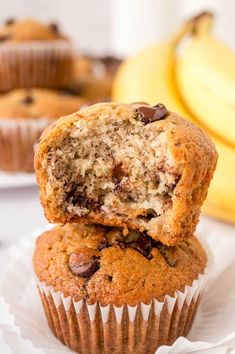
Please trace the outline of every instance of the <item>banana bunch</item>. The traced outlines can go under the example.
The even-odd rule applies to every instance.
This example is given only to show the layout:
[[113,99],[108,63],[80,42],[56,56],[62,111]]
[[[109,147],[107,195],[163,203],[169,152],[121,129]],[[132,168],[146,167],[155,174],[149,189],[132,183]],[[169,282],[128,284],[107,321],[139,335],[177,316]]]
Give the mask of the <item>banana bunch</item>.
[[132,57],[125,60],[117,72],[113,85],[113,100],[127,103],[139,101],[144,101],[154,104],[160,102],[165,103],[170,110],[178,112],[179,114],[205,129],[215,143],[219,154],[219,158],[217,168],[213,178],[203,210],[208,214],[235,223],[235,53],[224,44],[212,35],[211,30],[213,18],[210,13],[205,12],[186,22],[178,32],[165,42],[156,44],[144,49]]

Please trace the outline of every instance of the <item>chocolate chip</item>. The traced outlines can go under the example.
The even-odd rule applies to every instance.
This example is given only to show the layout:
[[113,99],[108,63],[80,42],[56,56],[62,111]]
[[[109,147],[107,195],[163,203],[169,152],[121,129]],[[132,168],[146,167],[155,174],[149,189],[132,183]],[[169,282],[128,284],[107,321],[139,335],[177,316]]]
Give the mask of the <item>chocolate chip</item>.
[[89,198],[84,194],[81,193],[77,191],[77,185],[76,185],[68,192],[67,197],[67,201],[77,206],[88,209],[89,210],[98,208],[99,204],[99,203]]
[[34,102],[34,98],[30,95],[27,95],[22,101],[21,99],[21,103],[27,105],[29,105],[33,103]]
[[112,180],[115,185],[119,185],[120,182],[121,184],[122,179],[124,176],[124,172],[122,168],[122,164],[121,163],[117,165],[113,168],[112,173]]
[[164,119],[169,113],[166,108],[163,104],[158,104],[154,106],[146,106],[146,105],[138,107],[136,110],[137,116],[138,114],[137,118],[146,125],[147,124],[152,123],[156,121]]
[[6,20],[5,23],[6,26],[14,24],[16,21],[14,18],[10,18]]
[[145,234],[142,234],[136,241],[128,243],[126,246],[134,249],[140,253],[144,256],[146,257],[148,256],[150,252],[152,247],[151,242],[151,238]]
[[148,220],[152,220],[150,219],[154,218],[158,217],[158,215],[156,211],[154,209],[150,208],[151,209],[147,209],[145,216],[145,218]]
[[113,278],[112,276],[108,275],[107,277],[109,282],[112,282]]
[[164,245],[158,241],[153,240],[152,243],[153,247],[157,248],[161,254],[164,258],[169,267],[175,267],[177,263],[177,261],[172,259],[170,255],[171,249],[171,248]]
[[87,248],[81,249],[80,252],[76,253],[71,253],[69,256],[69,267],[71,271],[74,275],[82,277],[87,278],[91,277],[99,268],[100,266],[98,257],[94,255],[91,255],[92,250],[88,251],[90,250]]
[[59,32],[59,27],[57,23],[51,23],[49,26],[49,27],[54,33],[58,34]]
[[10,40],[11,35],[9,34],[5,34],[4,36],[4,34],[0,36],[0,42],[4,42],[8,40],[9,38]]

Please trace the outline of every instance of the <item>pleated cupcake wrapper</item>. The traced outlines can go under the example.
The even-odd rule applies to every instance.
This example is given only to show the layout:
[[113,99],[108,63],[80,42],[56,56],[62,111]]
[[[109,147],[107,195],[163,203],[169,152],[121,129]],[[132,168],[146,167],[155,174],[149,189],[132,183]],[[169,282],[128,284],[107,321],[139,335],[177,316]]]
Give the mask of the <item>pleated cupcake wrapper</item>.
[[12,172],[17,171],[23,171],[30,172],[34,171],[33,164],[34,154],[33,147],[34,143],[38,140],[45,128],[54,122],[54,119],[51,119],[44,117],[40,118],[34,119],[20,119],[0,118],[0,170]]
[[5,43],[1,45],[0,52],[0,91],[4,92],[16,88],[47,87],[57,88],[58,87],[64,87],[69,84],[71,80],[72,70],[73,48],[69,42],[61,40],[56,41],[38,41],[27,43]]
[[65,297],[61,291],[56,291],[51,287],[42,282],[37,281],[39,291],[50,328],[58,339],[71,348],[81,354],[92,353],[154,353],[159,346],[165,344],[172,344],[178,337],[187,335],[193,321],[203,291],[213,262],[211,253],[207,246],[205,247],[208,255],[208,264],[204,271],[204,274],[200,274],[193,282],[191,286],[186,286],[183,292],[177,290],[174,297],[169,296],[165,296],[162,302],[153,299],[150,304],[138,303],[135,307],[125,304],[120,307],[113,305],[108,305],[104,307],[98,302],[89,305],[85,300],[75,301],[71,296]]

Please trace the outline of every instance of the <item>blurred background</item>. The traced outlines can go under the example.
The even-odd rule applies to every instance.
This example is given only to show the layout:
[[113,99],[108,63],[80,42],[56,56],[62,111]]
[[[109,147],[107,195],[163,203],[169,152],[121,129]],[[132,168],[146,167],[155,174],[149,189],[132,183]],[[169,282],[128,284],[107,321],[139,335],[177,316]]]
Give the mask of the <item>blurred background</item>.
[[65,33],[68,33],[73,39],[80,52],[95,55],[114,55],[122,57],[133,53],[145,46],[155,41],[164,39],[177,29],[182,20],[191,16],[205,9],[210,10],[216,13],[216,27],[215,32],[230,45],[235,47],[235,38],[234,34],[235,30],[234,16],[235,10],[235,2],[231,0],[128,0],[99,0],[98,2],[94,0],[41,0],[37,1],[25,0],[1,0],[0,7],[0,22],[4,22],[8,18],[13,17],[20,18],[31,17],[46,21],[58,21],[61,25]]

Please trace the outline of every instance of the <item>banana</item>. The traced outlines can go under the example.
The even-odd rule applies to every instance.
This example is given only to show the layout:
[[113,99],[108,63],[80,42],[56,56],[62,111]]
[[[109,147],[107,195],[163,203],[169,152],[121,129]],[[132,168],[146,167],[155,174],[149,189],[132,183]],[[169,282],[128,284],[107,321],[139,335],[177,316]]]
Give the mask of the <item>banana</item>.
[[[195,92],[195,87],[185,75],[183,80],[179,80],[183,70],[182,66],[185,57],[178,59],[176,54],[178,46],[186,34],[194,30],[196,26],[202,18],[202,14],[198,18],[188,21],[175,36],[162,43],[156,44],[144,49],[131,58],[127,58],[120,67],[114,80],[112,93],[112,97],[114,101],[124,102],[128,103],[140,101],[145,101],[151,104],[155,104],[159,102],[166,104],[167,108],[178,113],[206,130],[209,134],[216,145],[219,154],[218,165],[209,189],[208,195],[203,207],[203,211],[208,214],[230,222],[235,222],[235,174],[234,170],[235,162],[235,150],[227,140],[233,141],[231,132],[235,133],[234,128],[232,131],[232,123],[229,115],[227,116],[221,111],[222,99],[225,95],[220,93],[218,88],[218,98],[208,101],[208,95],[205,95],[205,100],[203,100],[203,94]],[[224,130],[214,128],[215,121],[221,125],[221,117],[229,124],[231,136],[226,135],[226,140],[224,137]],[[200,105],[203,115],[195,114],[195,103],[192,110],[192,102],[197,94],[200,95]],[[218,106],[218,113],[215,119],[215,114],[211,115],[209,108],[213,111],[216,99]],[[187,63],[188,71],[194,59],[190,57],[190,62]],[[206,71],[203,73],[205,81],[209,74]],[[184,81],[184,95],[182,86],[180,81]],[[231,97],[232,93],[226,93],[227,98]],[[214,80],[210,72],[210,83]],[[211,116],[213,120],[213,125],[209,123]],[[196,79],[195,75],[193,81],[196,86]],[[197,88],[201,90],[201,86],[198,85]],[[189,93],[185,92],[187,86]],[[186,94],[188,99],[186,104]],[[226,105],[226,114],[228,110]]]
[[227,221],[235,223],[235,172],[234,168],[235,164],[235,150],[229,146],[212,136],[211,137],[215,144],[219,156],[217,166],[211,183],[209,189],[208,194],[203,206],[202,211],[207,214],[221,219]]
[[189,116],[183,105],[175,87],[173,79],[175,62],[176,47],[179,41],[187,30],[186,26],[182,28],[176,35],[165,42],[150,46],[151,47],[146,48],[132,57],[127,59],[121,64],[113,82],[112,97],[114,101],[124,102],[128,103],[140,101],[145,101],[151,104],[155,104],[163,101],[169,109],[177,112],[183,116]]
[[182,53],[177,60],[176,69],[176,79],[179,91],[185,104],[188,108],[201,124],[205,128],[220,140],[225,142],[235,148],[235,53],[223,43],[217,39],[211,34],[212,16],[210,13],[203,13],[202,15],[195,18],[195,30],[193,36],[182,49]]

